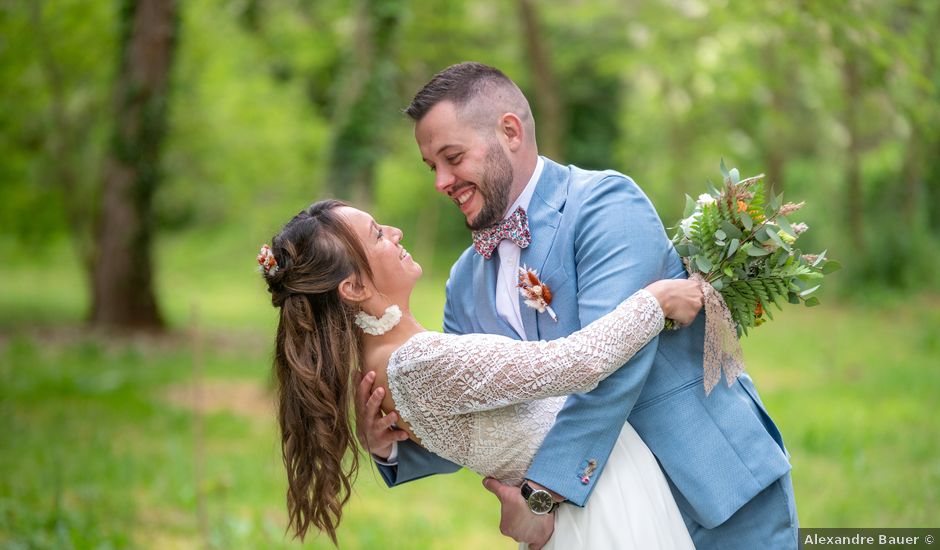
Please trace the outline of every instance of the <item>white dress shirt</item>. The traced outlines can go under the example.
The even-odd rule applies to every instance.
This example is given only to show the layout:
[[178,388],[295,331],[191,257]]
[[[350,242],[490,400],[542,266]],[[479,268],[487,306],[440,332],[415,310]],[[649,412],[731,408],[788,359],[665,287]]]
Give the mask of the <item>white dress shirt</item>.
[[[519,262],[522,250],[516,243],[509,239],[503,239],[497,247],[498,254],[490,261],[499,261],[499,266],[496,284],[495,302],[497,314],[503,319],[517,332],[521,339],[526,340],[526,335],[521,316],[519,295],[517,286]],[[541,157],[537,157],[537,164],[530,179],[516,200],[503,215],[507,217],[520,206],[528,212],[530,203],[545,163]]]

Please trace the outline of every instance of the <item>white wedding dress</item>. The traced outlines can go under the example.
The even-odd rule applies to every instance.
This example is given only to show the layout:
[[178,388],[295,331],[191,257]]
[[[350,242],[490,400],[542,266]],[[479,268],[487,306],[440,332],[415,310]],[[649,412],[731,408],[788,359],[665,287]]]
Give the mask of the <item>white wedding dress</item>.
[[[641,289],[611,312],[568,337],[551,341],[518,341],[496,335],[477,334],[457,336],[428,331],[414,336],[391,355],[388,367],[388,386],[402,419],[407,421],[424,446],[438,455],[481,474],[518,486],[568,394],[589,391],[646,345],[663,328],[663,313],[655,297]],[[626,423],[586,507],[563,504],[556,510],[555,533],[545,549],[678,549],[694,547],[659,465],[632,427]]]

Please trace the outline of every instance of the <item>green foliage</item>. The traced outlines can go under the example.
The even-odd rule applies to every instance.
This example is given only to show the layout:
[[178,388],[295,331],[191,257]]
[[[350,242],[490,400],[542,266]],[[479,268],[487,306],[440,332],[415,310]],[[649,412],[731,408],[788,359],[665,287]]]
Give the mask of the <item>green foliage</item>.
[[804,254],[793,246],[806,228],[805,224],[791,225],[786,216],[802,208],[803,204],[783,203],[783,195],[766,194],[762,175],[741,180],[737,168],[727,170],[722,160],[720,167],[724,178],[720,192],[709,182],[708,192],[695,201],[687,197],[686,216],[677,225],[672,239],[678,253],[684,260],[690,273],[698,273],[721,294],[735,323],[739,336],[747,334],[748,329],[759,325],[772,316],[769,307],[772,303],[780,309],[783,301],[810,306],[818,304],[816,297],[810,295],[818,289],[823,276],[839,268],[840,264],[826,258],[826,252],[816,255]]
[[[731,155],[739,166],[765,166],[769,187],[806,198],[814,235],[806,237],[814,247],[824,241],[835,256],[853,258],[839,284],[846,291],[862,295],[868,285],[907,289],[940,284],[940,255],[899,250],[937,250],[940,206],[940,156],[940,74],[935,59],[940,4],[863,1],[844,10],[821,3],[801,4],[731,0],[730,4],[646,2],[626,11],[614,0],[594,0],[577,4],[534,4],[561,102],[562,160],[590,168],[615,168],[635,178],[667,221],[679,216],[681,194],[700,187],[688,174],[705,173],[720,154]],[[355,51],[370,45],[357,34],[370,5],[337,0],[286,2],[209,0],[181,5],[181,27],[163,169],[167,178],[155,197],[159,227],[165,231],[187,231],[244,222],[276,224],[274,212],[295,212],[322,194],[343,192],[342,181],[328,187],[331,154],[341,170],[365,163],[374,169],[372,195],[377,213],[389,212],[386,220],[418,231],[416,220],[434,223],[425,263],[446,265],[468,242],[461,216],[445,203],[430,199],[431,187],[400,109],[433,73],[453,62],[474,58],[498,66],[519,83],[542,121],[532,65],[514,4],[434,0],[375,4],[375,22],[390,14],[398,18],[395,37],[378,34],[386,61],[375,69],[364,101],[352,113],[344,106],[357,71]],[[119,3],[50,0],[12,4],[0,13],[2,89],[0,93],[0,231],[35,247],[67,233],[84,248],[95,212],[105,145],[110,131]],[[857,169],[861,183],[859,216],[870,221],[860,232],[848,225],[847,176]],[[846,63],[850,58],[857,66],[859,85],[848,91]],[[859,149],[848,155],[849,138]]]

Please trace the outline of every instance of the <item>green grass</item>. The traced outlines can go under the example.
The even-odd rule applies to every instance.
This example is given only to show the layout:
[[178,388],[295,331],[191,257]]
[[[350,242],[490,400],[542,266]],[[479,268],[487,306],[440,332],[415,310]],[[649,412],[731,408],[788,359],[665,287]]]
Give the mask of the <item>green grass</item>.
[[[302,545],[285,537],[284,480],[269,392],[269,362],[275,317],[252,265],[257,238],[213,240],[211,236],[167,241],[160,248],[158,281],[165,311],[175,330],[165,337],[121,339],[76,328],[88,302],[77,266],[64,248],[24,264],[9,261],[0,271],[0,492],[0,548],[296,548]],[[752,332],[744,346],[748,366],[791,451],[800,520],[805,527],[934,526],[940,511],[940,431],[936,398],[940,385],[940,297],[919,295],[903,304],[859,305],[826,303],[817,309],[793,308],[778,314],[776,321]],[[470,472],[423,480],[389,491],[365,461],[339,533],[341,548],[514,548],[515,544],[499,535],[497,502]],[[420,283],[415,312],[429,327],[439,327],[444,281],[433,276]],[[200,415],[193,410],[194,349],[202,349],[201,381],[206,411]],[[329,549],[325,536],[303,546]]]

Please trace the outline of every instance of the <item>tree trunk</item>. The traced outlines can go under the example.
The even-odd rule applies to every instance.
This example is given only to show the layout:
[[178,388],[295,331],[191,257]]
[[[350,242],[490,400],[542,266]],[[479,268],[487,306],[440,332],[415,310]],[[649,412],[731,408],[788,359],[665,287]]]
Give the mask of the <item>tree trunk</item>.
[[376,167],[382,156],[389,122],[396,112],[398,69],[395,62],[394,52],[403,9],[399,1],[385,0],[362,0],[356,22],[355,45],[353,59],[345,65],[350,68],[338,99],[334,126],[336,130],[331,147],[326,190],[332,196],[354,201],[360,208],[369,209],[372,201]]
[[519,15],[526,46],[526,51],[534,86],[534,96],[538,115],[539,149],[541,153],[557,161],[562,162],[563,140],[563,126],[562,102],[558,92],[559,88],[551,66],[551,57],[543,37],[532,0],[519,0]]
[[166,127],[167,98],[178,24],[177,6],[173,0],[123,0],[119,66],[115,87],[115,118],[111,150],[105,162],[101,209],[98,222],[96,260],[94,267],[92,324],[115,328],[159,328],[163,326],[154,291],[152,252],[154,225],[152,207],[154,194],[160,178],[160,154]]

